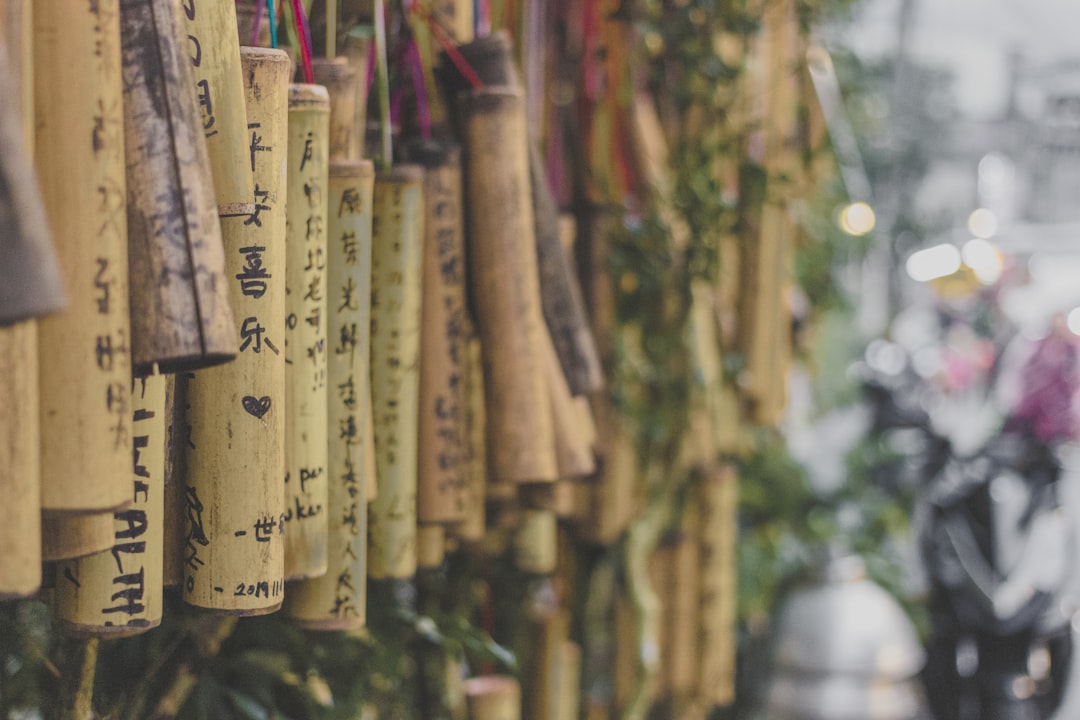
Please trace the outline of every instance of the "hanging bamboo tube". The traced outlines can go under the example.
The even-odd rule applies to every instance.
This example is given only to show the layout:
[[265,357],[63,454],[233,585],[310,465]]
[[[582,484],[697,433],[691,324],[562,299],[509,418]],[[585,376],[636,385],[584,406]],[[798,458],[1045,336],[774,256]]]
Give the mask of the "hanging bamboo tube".
[[109,549],[114,541],[114,529],[113,512],[100,513],[51,513],[43,515],[41,519],[41,546],[42,560],[47,563],[86,556]]
[[327,273],[329,350],[327,355],[328,413],[328,569],[324,576],[290,584],[284,611],[293,619],[308,629],[356,629],[365,623],[367,530],[367,452],[363,440],[370,432],[369,334],[370,328],[372,203],[374,171],[370,161],[330,163]]
[[163,604],[162,550],[164,511],[163,481],[166,432],[165,403],[165,376],[157,374],[134,379],[132,391],[133,468],[131,475],[131,506],[113,515],[113,543],[111,549],[82,558],[63,562],[58,568],[54,606],[60,626],[71,635],[121,637],[141,633],[160,624]]
[[668,655],[662,665],[665,670],[665,685],[672,694],[682,697],[696,694],[697,671],[700,658],[698,651],[698,625],[702,620],[699,614],[699,602],[701,587],[701,567],[699,509],[696,504],[688,504],[684,511],[682,525],[670,551],[668,603],[664,607]]
[[319,85],[293,84],[289,88],[288,183],[286,213],[287,229],[285,355],[286,370],[285,419],[285,491],[286,495],[285,568],[286,579],[317,577],[327,572],[327,387],[326,376],[327,348],[326,318],[328,305],[326,284],[327,242],[329,100],[326,89]]
[[361,157],[363,136],[357,132],[355,121],[358,92],[362,92],[356,69],[343,56],[332,58],[313,58],[313,71],[315,82],[326,87],[330,100],[329,155],[331,160],[348,161],[358,161]]
[[416,573],[417,420],[418,416],[422,252],[424,239],[422,183],[424,170],[417,166],[401,166],[377,173],[374,192],[372,271],[371,379],[378,492],[369,512],[369,576],[375,579],[409,579]]
[[47,510],[99,512],[121,506],[131,495],[127,482],[130,461],[128,264],[126,242],[124,146],[118,5],[114,0],[88,4],[46,3],[35,6],[36,157],[48,218],[53,231],[65,285],[72,299],[68,311],[39,321],[42,505]]
[[557,560],[557,518],[553,510],[526,508],[521,510],[519,522],[514,540],[515,564],[521,572],[534,575],[550,575],[555,571]]
[[464,506],[464,520],[453,528],[454,535],[463,542],[478,543],[483,539],[486,528],[485,502],[486,498],[487,469],[486,421],[481,344],[471,329],[466,329],[464,387],[466,425],[466,447]]
[[735,552],[737,513],[737,474],[731,465],[712,469],[703,479],[700,489],[700,600],[698,606],[698,693],[709,707],[730,704],[734,701],[735,663],[736,640],[735,636],[736,574]]
[[521,720],[521,690],[518,682],[514,677],[490,675],[470,678],[465,681],[465,689],[470,720]]
[[285,364],[283,335],[285,327],[285,214],[288,82],[292,63],[282,50],[244,48],[243,57],[247,117],[255,139],[253,184],[257,189],[253,204],[234,206],[221,217],[225,247],[230,299],[235,311],[241,340],[239,357],[230,364],[195,372],[188,385],[191,437],[187,455],[188,478],[185,499],[184,599],[190,604],[224,613],[253,615],[274,611],[282,602],[284,579],[284,446]]
[[464,518],[465,399],[463,393],[466,290],[460,151],[456,146],[424,141],[407,146],[408,158],[426,168],[423,190],[424,234],[423,281],[419,416],[418,424],[419,442],[417,509],[419,524],[461,522]]
[[447,549],[446,544],[446,527],[442,525],[428,525],[420,524],[417,531],[417,566],[419,571],[429,571],[436,570],[442,566],[445,559]]
[[185,26],[180,32],[185,35],[194,72],[193,89],[200,109],[215,193],[216,204],[220,207],[250,202],[253,191],[252,169],[257,143],[251,131],[243,100],[245,80],[241,75],[241,64],[235,3],[212,0],[185,0],[180,4],[183,9]]
[[122,69],[124,80],[124,125],[127,168],[129,265],[131,304],[136,309],[131,318],[131,354],[135,373],[144,375],[155,363],[165,373],[208,367],[233,359],[237,351],[237,338],[224,275],[225,262],[203,129],[196,100],[189,89],[193,82],[191,67],[179,44],[179,20],[172,4],[158,0],[121,0]]
[[581,701],[581,695],[580,686],[581,682],[582,654],[580,646],[572,641],[567,640],[562,643],[555,679],[557,690],[557,710],[554,720],[576,720],[580,719]]
[[[595,472],[596,466],[592,442],[586,429],[588,420],[583,416],[582,406],[577,401],[587,399],[573,397],[569,388],[550,336],[545,329],[541,337],[543,370],[546,378],[553,423],[555,447],[559,478],[563,480],[589,476]],[[584,413],[591,413],[586,403]]]
[[181,587],[184,576],[183,562],[185,539],[184,516],[187,469],[187,455],[191,434],[191,428],[188,418],[189,406],[187,386],[190,373],[167,376],[165,395],[166,444],[163,484],[164,505],[163,536],[163,583],[165,587]]
[[544,325],[541,307],[529,182],[524,105],[520,91],[488,87],[459,97],[460,113],[464,125],[467,151],[470,242],[469,268],[484,358],[488,427],[494,476],[503,482],[555,481],[558,475],[551,413],[541,359]]
[[367,419],[365,423],[366,429],[363,440],[363,454],[365,465],[367,481],[366,488],[366,496],[369,504],[376,499],[378,492],[378,484],[374,432],[374,418],[371,389],[369,382],[367,396],[362,400]]

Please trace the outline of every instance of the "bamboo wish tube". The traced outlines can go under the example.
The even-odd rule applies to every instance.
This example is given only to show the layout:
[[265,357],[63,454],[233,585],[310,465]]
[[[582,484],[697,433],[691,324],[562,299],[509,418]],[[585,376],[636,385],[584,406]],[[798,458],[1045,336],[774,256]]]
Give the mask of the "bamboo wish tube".
[[310,629],[354,629],[365,625],[367,560],[367,483],[369,472],[364,438],[370,434],[369,332],[370,328],[372,205],[374,170],[370,161],[356,162],[331,162],[329,174],[329,202],[327,271],[328,323],[327,383],[329,390],[327,412],[328,429],[328,570],[323,576],[292,583],[287,589],[285,611],[293,620]]
[[521,689],[517,680],[509,676],[496,676],[492,675],[470,678],[465,681],[465,689],[469,720],[521,720]]
[[216,200],[218,207],[250,202],[254,187],[252,175],[260,143],[257,132],[252,132],[243,102],[245,81],[242,75],[235,4],[216,0],[184,0],[180,4],[183,11],[181,37],[185,37],[193,71],[193,91],[201,111],[201,125],[205,135]]
[[189,88],[193,82],[191,66],[179,43],[179,19],[172,5],[158,0],[121,0],[122,60],[124,83],[124,125],[127,170],[129,267],[131,302],[131,351],[134,370],[142,375],[154,364],[167,373],[215,365],[233,359],[237,350],[237,338],[224,275],[225,262],[203,128],[196,101]]
[[77,635],[119,637],[141,633],[160,624],[163,604],[162,547],[164,512],[163,480],[166,436],[165,397],[166,378],[160,374],[135,379],[132,391],[133,431],[133,465],[131,475],[131,506],[113,514],[113,542],[110,549],[83,558],[65,561],[58,566],[54,605],[60,626],[69,633]]
[[240,338],[239,356],[229,364],[195,372],[188,382],[190,442],[187,446],[187,485],[185,493],[184,598],[190,604],[224,613],[252,615],[274,611],[282,602],[284,583],[284,540],[285,352],[285,175],[288,134],[288,82],[292,67],[286,52],[245,47],[243,55],[247,119],[258,140],[252,184],[259,188],[255,204],[235,207],[221,216],[230,299],[235,312]]
[[416,572],[417,421],[418,417],[422,254],[423,250],[423,169],[417,166],[400,166],[376,174],[374,193],[371,324],[371,379],[374,437],[378,493],[369,509],[369,576],[374,579],[410,579]]
[[324,575],[327,567],[327,307],[327,244],[329,99],[325,88],[317,85],[293,84],[289,86],[288,167],[286,218],[286,276],[285,361],[286,365],[285,422],[285,572],[287,580]]
[[358,161],[361,157],[363,136],[357,132],[355,121],[358,96],[362,91],[357,70],[351,65],[346,57],[313,59],[313,71],[315,82],[326,87],[330,102],[329,155],[331,160],[348,161]]
[[469,270],[484,358],[488,429],[493,474],[499,481],[556,481],[558,474],[550,406],[542,363],[543,321],[536,260],[523,97],[519,91],[502,88],[487,88],[459,96],[460,115],[465,131],[468,174],[468,218],[470,231]]
[[115,0],[104,0],[91,4],[45,3],[34,7],[36,158],[49,223],[53,232],[65,286],[71,298],[67,311],[40,320],[39,329],[42,507],[48,510],[95,512],[116,508],[128,500],[131,447],[129,394],[130,384],[128,281],[123,119],[118,6]]
[[43,562],[52,562],[91,555],[110,548],[114,540],[114,529],[113,512],[99,513],[45,513],[41,519],[41,552]]

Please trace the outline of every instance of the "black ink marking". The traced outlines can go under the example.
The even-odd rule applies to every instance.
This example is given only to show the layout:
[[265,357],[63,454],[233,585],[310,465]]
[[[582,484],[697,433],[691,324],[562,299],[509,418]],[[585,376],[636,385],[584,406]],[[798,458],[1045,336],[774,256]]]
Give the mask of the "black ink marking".
[[246,412],[260,420],[271,408],[271,398],[268,396],[257,398],[253,396],[244,396],[242,400],[242,404]]

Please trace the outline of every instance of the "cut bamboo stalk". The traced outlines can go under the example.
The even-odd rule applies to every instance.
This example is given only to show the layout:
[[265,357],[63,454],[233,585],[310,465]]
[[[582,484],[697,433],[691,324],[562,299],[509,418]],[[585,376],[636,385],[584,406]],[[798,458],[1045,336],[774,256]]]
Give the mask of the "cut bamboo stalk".
[[0,600],[30,596],[37,591],[41,580],[41,514],[37,363],[36,340],[36,326],[32,323],[21,323],[0,330],[0,405],[3,409],[0,419]]
[[[285,340],[286,387],[285,400],[285,491],[286,495],[285,566],[286,579],[318,577],[327,570],[327,375],[327,305],[327,210],[329,202],[328,173],[329,97],[324,86],[292,83],[289,88],[288,168],[286,216],[286,307]],[[350,435],[346,438],[359,443],[359,436]]]
[[731,465],[714,469],[706,475],[700,488],[700,598],[698,608],[698,694],[708,707],[731,704],[734,700],[735,684],[735,653],[736,573],[735,552],[737,513],[737,474]]
[[558,476],[552,421],[541,357],[544,325],[539,291],[531,198],[529,192],[528,156],[523,99],[520,91],[503,88],[488,88],[462,95],[459,99],[466,139],[468,175],[470,247],[469,267],[484,358],[488,428],[493,475],[503,482],[555,481]]
[[183,0],[184,26],[181,31],[186,38],[194,71],[193,90],[201,112],[216,200],[218,207],[250,202],[254,188],[252,176],[260,144],[257,140],[259,133],[251,131],[244,103],[245,80],[242,76],[240,49],[235,4],[216,0]]
[[41,530],[42,560],[47,563],[86,556],[111,548],[114,541],[114,527],[113,512],[83,514],[69,513],[47,513],[41,517]]
[[53,606],[60,626],[67,633],[79,636],[122,637],[142,633],[161,623],[164,593],[162,567],[166,423],[165,412],[165,375],[151,375],[134,379],[132,393],[133,468],[131,475],[131,506],[113,515],[113,543],[111,549],[82,558],[63,562],[57,569],[58,579]]
[[369,332],[370,326],[372,201],[374,170],[370,161],[356,162],[330,162],[327,276],[329,352],[327,356],[328,410],[328,570],[324,576],[295,583],[288,588],[285,610],[295,622],[309,629],[357,629],[365,623],[366,585],[368,456],[372,451],[363,442],[370,434]]
[[550,575],[555,571],[557,560],[557,517],[552,510],[526,508],[521,510],[514,545],[516,566],[523,573],[538,575]]
[[477,543],[483,539],[486,528],[485,506],[487,478],[487,458],[485,406],[481,344],[473,332],[466,330],[464,392],[466,403],[466,423],[467,441],[465,471],[464,520],[454,528],[454,535],[464,542]]
[[189,87],[194,83],[190,63],[180,47],[180,23],[174,4],[157,0],[121,0],[122,71],[124,80],[124,124],[127,171],[129,268],[131,305],[138,311],[131,315],[131,349],[134,372],[144,375],[155,363],[165,373],[208,367],[233,359],[238,343],[224,275],[225,262],[204,134],[198,107]]
[[374,192],[372,268],[371,381],[378,494],[369,511],[369,576],[374,579],[409,579],[416,574],[416,501],[418,449],[417,440],[422,258],[424,237],[422,203],[423,169],[417,166],[401,166],[377,173]]
[[222,216],[222,230],[225,246],[230,299],[237,317],[241,341],[239,357],[230,364],[196,372],[188,385],[192,434],[187,456],[188,474],[185,501],[185,559],[184,598],[189,604],[223,613],[254,615],[273,611],[281,604],[284,586],[284,446],[285,364],[283,335],[285,327],[285,214],[288,81],[292,66],[286,52],[245,47],[243,57],[247,117],[255,137],[253,186],[258,188],[254,204],[232,206]]
[[419,525],[417,533],[417,568],[421,571],[436,570],[442,566],[446,556],[446,528],[442,525]]
[[513,677],[491,675],[471,678],[465,680],[465,689],[470,720],[521,720],[521,690],[518,681]]
[[187,468],[187,456],[192,430],[188,419],[189,407],[187,385],[190,373],[167,376],[165,393],[166,445],[164,478],[163,561],[163,583],[165,587],[181,587],[184,577],[184,547],[186,543],[184,523]]
[[355,119],[358,101],[357,96],[362,91],[356,69],[350,64],[347,57],[342,56],[334,58],[313,58],[313,71],[315,82],[326,87],[329,94],[330,104],[329,147],[329,156],[332,161],[359,161],[362,153],[363,134],[358,134]]
[[595,472],[596,466],[593,445],[586,429],[581,407],[576,401],[588,399],[573,397],[550,336],[545,328],[542,339],[542,360],[549,396],[554,433],[555,447],[559,478],[564,480],[589,476]]
[[419,414],[418,425],[419,441],[417,511],[419,524],[456,523],[464,519],[465,466],[466,439],[464,381],[466,286],[460,151],[456,146],[432,142],[418,142],[406,148],[409,159],[425,168],[423,192],[424,232],[423,282]]
[[116,0],[103,0],[92,4],[46,3],[35,6],[36,160],[65,285],[72,300],[66,312],[39,321],[42,505],[46,510],[102,512],[120,506],[129,499],[130,437],[130,380],[128,284],[122,94],[118,6]]

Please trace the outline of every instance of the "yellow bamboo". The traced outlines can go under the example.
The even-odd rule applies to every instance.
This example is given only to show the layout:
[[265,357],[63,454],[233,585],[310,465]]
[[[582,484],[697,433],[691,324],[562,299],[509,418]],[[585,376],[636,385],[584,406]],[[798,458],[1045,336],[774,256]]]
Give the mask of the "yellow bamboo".
[[90,555],[110,548],[114,540],[114,529],[113,512],[99,513],[45,513],[41,519],[41,548],[42,560],[47,563]]
[[446,553],[446,527],[442,525],[419,525],[417,532],[417,564],[418,570],[434,570],[442,566]]
[[363,92],[356,69],[343,56],[334,58],[313,58],[313,71],[315,82],[326,87],[329,94],[330,104],[329,147],[329,156],[332,161],[358,161],[361,157],[363,136],[358,134],[355,122],[357,103],[357,94]]
[[581,702],[580,691],[582,664],[582,653],[579,645],[566,639],[561,646],[559,661],[556,669],[557,709],[554,720],[578,720],[580,716]]
[[472,0],[437,0],[431,3],[431,13],[434,19],[447,33],[454,42],[459,45],[471,42],[474,38],[474,6]]
[[465,681],[465,689],[470,720],[521,720],[521,690],[518,681],[513,677],[492,675],[470,678]]
[[184,598],[190,604],[228,614],[260,614],[273,611],[281,604],[284,590],[284,519],[285,291],[285,214],[288,81],[292,63],[282,50],[244,48],[243,57],[247,117],[254,140],[253,204],[229,206],[222,216],[230,299],[235,311],[241,340],[239,357],[230,364],[196,372],[189,382],[191,438],[187,453],[188,474],[185,501],[185,559]]
[[180,587],[184,578],[183,564],[185,539],[184,516],[187,469],[187,451],[192,430],[188,418],[189,405],[187,388],[188,374],[167,375],[165,395],[166,441],[165,464],[163,483],[164,488],[163,555],[163,584],[167,587]]
[[123,118],[118,6],[116,0],[102,0],[96,3],[46,3],[35,6],[36,159],[46,207],[70,301],[67,311],[39,322],[42,506],[49,510],[102,511],[123,505],[131,494],[127,482],[130,463],[130,376]]
[[165,375],[151,375],[134,380],[132,392],[133,425],[133,466],[131,476],[131,506],[113,515],[113,543],[111,549],[85,557],[64,562],[58,567],[54,606],[60,626],[73,635],[119,637],[141,633],[160,624],[163,604],[163,569],[162,562],[164,507],[165,423]]
[[346,36],[341,52],[354,72],[356,80],[355,106],[352,118],[353,128],[351,135],[350,152],[356,153],[345,159],[354,160],[359,160],[364,150],[366,139],[366,131],[368,91],[367,85],[369,52],[371,40],[367,38],[358,38],[351,34]]
[[485,505],[487,478],[486,420],[483,375],[482,354],[479,341],[472,332],[466,331],[464,386],[467,441],[465,469],[464,520],[454,527],[454,535],[464,542],[477,543],[483,539],[486,527]]
[[671,551],[670,582],[670,605],[664,608],[669,654],[664,666],[668,690],[677,696],[692,696],[697,692],[698,666],[701,659],[698,652],[698,627],[702,620],[699,615],[699,602],[701,587],[701,559],[699,539],[699,513],[696,505],[690,504],[684,511],[684,516],[680,533]]
[[423,250],[422,199],[423,169],[417,166],[402,166],[376,174],[373,217],[371,366],[373,420],[378,493],[369,510],[369,576],[375,579],[408,579],[416,573],[416,532],[417,440],[422,254]]
[[592,475],[596,468],[593,446],[587,427],[591,413],[585,397],[572,395],[549,333],[545,329],[542,335],[542,358],[553,422],[555,447],[559,478],[564,480]]
[[552,510],[527,508],[521,510],[519,522],[514,542],[516,568],[525,573],[539,575],[550,575],[555,571],[557,560],[557,517]]
[[357,162],[331,162],[329,178],[328,265],[327,277],[329,346],[327,359],[328,407],[328,571],[322,576],[289,585],[284,611],[299,624],[312,629],[355,629],[365,622],[367,529],[367,450],[362,439],[370,434],[369,334],[370,324],[372,196],[375,170],[369,161]]
[[700,488],[700,600],[698,606],[698,693],[708,706],[727,705],[734,701],[735,661],[736,640],[735,633],[736,588],[735,583],[735,551],[737,512],[737,474],[731,465],[714,469],[706,475]]

